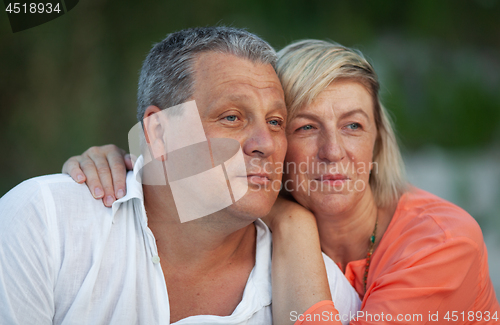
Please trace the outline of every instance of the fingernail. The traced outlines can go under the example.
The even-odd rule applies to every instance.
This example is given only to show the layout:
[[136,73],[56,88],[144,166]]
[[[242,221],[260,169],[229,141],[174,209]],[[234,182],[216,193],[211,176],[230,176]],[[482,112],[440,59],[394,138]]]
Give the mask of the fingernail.
[[80,183],[84,181],[84,179],[83,175],[79,174],[77,176],[77,181]]
[[103,191],[100,187],[96,187],[94,190],[94,195],[96,198],[100,198],[104,195]]
[[114,200],[112,196],[107,196],[105,200],[105,202],[106,206],[111,206]]
[[118,190],[117,194],[117,198],[119,199],[123,197],[125,194],[123,189],[119,189],[121,190]]

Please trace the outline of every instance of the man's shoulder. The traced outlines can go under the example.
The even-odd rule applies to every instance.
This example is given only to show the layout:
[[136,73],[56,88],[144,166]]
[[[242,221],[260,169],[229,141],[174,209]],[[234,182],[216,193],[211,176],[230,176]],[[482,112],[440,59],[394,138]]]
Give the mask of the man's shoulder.
[[0,217],[0,223],[5,228],[12,226],[19,223],[26,223],[35,218],[42,223],[48,223],[50,218],[63,220],[70,217],[79,215],[86,216],[85,211],[101,211],[105,212],[108,208],[103,205],[101,200],[94,199],[88,188],[85,184],[79,184],[73,181],[70,176],[61,174],[54,174],[29,179],[21,183],[12,189],[0,198],[0,209],[2,213]]
[[0,203],[11,205],[15,202],[18,203],[38,203],[42,200],[66,201],[72,197],[78,197],[79,200],[90,201],[95,201],[86,185],[76,183],[69,175],[61,174],[53,174],[36,177],[23,181],[0,198]]
[[63,174],[50,174],[52,175],[47,175],[35,177],[29,179],[22,182],[13,188],[8,192],[0,199],[10,199],[21,196],[24,197],[28,197],[37,194],[41,190],[46,187],[56,186],[63,186],[74,191],[77,191],[83,189],[82,184],[77,184],[69,175]]

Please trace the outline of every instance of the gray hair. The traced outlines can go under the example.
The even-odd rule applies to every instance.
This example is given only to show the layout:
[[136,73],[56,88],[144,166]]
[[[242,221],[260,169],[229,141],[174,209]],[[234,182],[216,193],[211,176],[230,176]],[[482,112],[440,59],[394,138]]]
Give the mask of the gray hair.
[[137,119],[142,122],[146,108],[152,104],[163,110],[169,107],[181,104],[186,101],[192,96],[194,80],[193,75],[193,65],[198,54],[210,51],[234,55],[255,62],[266,64],[271,64],[274,68],[277,59],[275,50],[266,42],[257,36],[244,30],[230,27],[202,27],[182,30],[170,34],[162,41],[154,45],[143,64],[139,80],[138,93],[138,106]]

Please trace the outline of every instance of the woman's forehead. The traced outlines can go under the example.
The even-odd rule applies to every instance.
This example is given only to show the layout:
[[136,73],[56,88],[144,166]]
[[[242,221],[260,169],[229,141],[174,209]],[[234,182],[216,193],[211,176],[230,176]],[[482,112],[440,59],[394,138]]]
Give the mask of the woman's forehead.
[[371,120],[373,119],[373,99],[371,94],[362,83],[351,80],[340,80],[332,83],[324,90],[310,103],[298,109],[292,118],[310,115],[320,115],[327,116],[332,115],[338,118],[347,114],[351,115],[356,114],[360,114],[365,116]]

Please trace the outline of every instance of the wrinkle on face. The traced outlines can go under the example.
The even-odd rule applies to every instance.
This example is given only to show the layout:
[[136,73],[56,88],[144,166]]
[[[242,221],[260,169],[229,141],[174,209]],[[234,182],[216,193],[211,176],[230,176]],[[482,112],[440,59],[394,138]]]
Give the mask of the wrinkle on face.
[[[287,128],[288,142],[287,163],[302,164],[308,165],[308,170],[313,170],[312,165],[321,162],[331,167],[358,166],[364,165],[369,166],[373,158],[373,150],[377,134],[374,116],[372,96],[362,84],[351,80],[341,80],[333,83],[322,92],[312,103],[301,108],[289,122]],[[314,211],[319,210],[329,211],[333,213],[351,208],[361,201],[369,188],[369,174],[354,172],[349,168],[348,176],[353,181],[359,181],[365,183],[364,191],[332,191],[331,189],[314,193],[299,187],[293,195],[302,204]],[[285,177],[295,182],[314,180],[317,174],[303,173],[290,173]],[[306,132],[302,128],[307,125],[311,126]],[[360,124],[360,128],[350,128]]]
[[[278,165],[283,164],[287,146],[285,128],[287,115],[283,90],[273,67],[269,64],[256,63],[230,54],[223,54],[215,52],[207,52],[199,55],[194,65],[194,75],[195,79],[193,97],[197,105],[204,130],[207,138],[231,138],[239,141],[243,152],[248,172],[250,168],[250,163],[252,159],[259,165],[270,164],[275,170]],[[265,188],[256,188],[254,192],[248,191],[246,195],[230,209],[240,209],[240,214],[251,214],[253,210],[260,218],[268,213],[279,192],[279,186],[276,190]],[[281,182],[281,173],[274,173],[270,176],[273,181]],[[282,121],[277,128],[270,121]],[[232,121],[225,118],[231,116]]]

